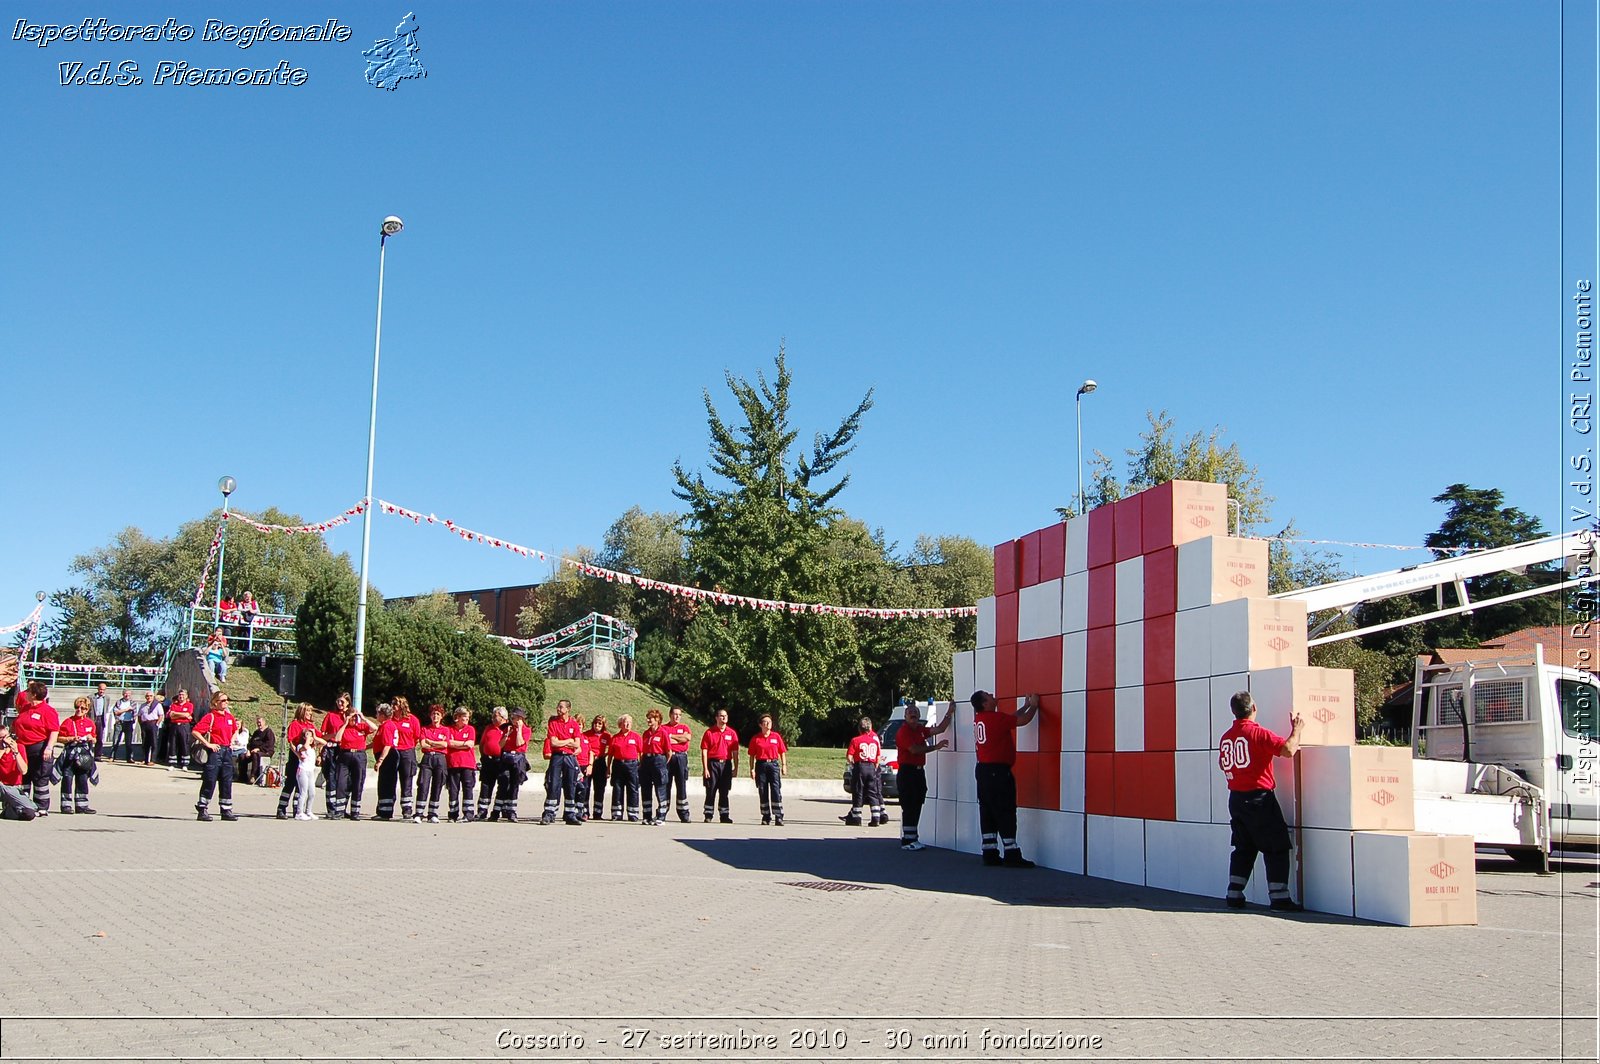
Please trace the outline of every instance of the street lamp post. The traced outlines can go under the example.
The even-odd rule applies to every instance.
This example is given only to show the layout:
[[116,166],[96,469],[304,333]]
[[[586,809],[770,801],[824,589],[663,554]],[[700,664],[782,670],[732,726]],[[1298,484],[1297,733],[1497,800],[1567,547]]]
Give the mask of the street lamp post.
[[[32,664],[36,666],[38,661],[39,643],[38,633],[39,629],[42,625],[42,615],[41,618],[35,620],[33,633]],[[36,593],[36,601],[41,608],[46,598],[46,594],[42,589]]]
[[226,530],[229,511],[229,498],[237,486],[234,478],[225,475],[219,479],[217,486],[223,497],[223,521],[219,543],[215,603],[216,614],[214,619],[219,625],[221,621],[220,605],[222,597],[226,541]]
[[1076,393],[1077,455],[1078,493],[1078,512],[1080,516],[1085,513],[1085,499],[1083,483],[1083,461],[1081,403],[1084,395],[1093,392],[1097,389],[1097,383],[1092,379],[1086,379]]
[[352,693],[352,705],[358,709],[362,706],[364,667],[364,648],[369,578],[370,533],[373,504],[373,480],[380,357],[385,254],[387,238],[403,230],[403,220],[391,215],[383,220],[380,232],[380,255],[376,320],[365,488],[363,499],[363,528],[356,624]]

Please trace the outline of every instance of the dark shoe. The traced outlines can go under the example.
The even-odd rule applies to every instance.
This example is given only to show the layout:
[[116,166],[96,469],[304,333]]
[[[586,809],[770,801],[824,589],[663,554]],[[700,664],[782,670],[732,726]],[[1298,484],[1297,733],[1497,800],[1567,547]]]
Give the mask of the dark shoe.
[[59,811],[64,815],[72,815],[74,812],[74,810],[70,808],[63,808]]
[[713,814],[706,814],[704,817],[704,822],[708,824],[713,822]]
[[539,821],[541,825],[553,825],[555,821],[554,815],[546,813],[542,815]]
[[275,819],[280,820],[285,820],[290,819],[289,814],[284,811],[280,811],[275,814]]
[[1304,909],[1302,905],[1288,898],[1272,900],[1270,906],[1271,911],[1286,912],[1303,912]]
[[862,826],[862,821],[860,817],[848,814],[839,817],[846,826]]
[[1020,851],[1013,850],[1006,853],[1003,859],[1003,864],[1008,867],[1021,868],[1031,868],[1036,867],[1035,862],[1027,859],[1022,855]]
[[720,823],[730,825],[734,823],[734,821],[731,817],[727,816],[722,816],[720,819]]
[[770,826],[771,822],[770,818],[763,818],[760,822],[762,826]]
[[497,822],[501,817],[501,813],[498,811],[494,811],[489,814],[487,818],[488,822]]
[[221,813],[221,820],[225,822],[237,822],[240,818],[234,813],[230,811]]
[[687,815],[680,815],[679,818],[681,823],[687,824],[691,822],[691,818]]
[[516,813],[510,812],[503,813],[502,819],[508,823],[518,823],[518,817]]
[[775,826],[780,827],[784,826],[784,822],[783,818],[779,817],[774,820]]
[[96,810],[90,807],[83,807],[76,810],[77,813],[82,814],[87,814],[91,815],[96,814]]
[[887,822],[885,819],[874,817],[869,820],[867,826],[872,827],[877,827]]
[[1224,899],[1226,906],[1231,909],[1242,909],[1246,908],[1247,902],[1244,897],[1230,897]]
[[214,819],[208,810],[202,808],[197,811],[197,821],[209,822]]
[[565,823],[571,826],[582,826],[584,822],[580,819],[576,818],[569,818],[564,821]]
[[998,852],[992,851],[987,851],[982,854],[982,863],[986,866],[1000,866],[1004,863]]
[[347,819],[351,821],[360,821],[364,818],[360,814],[356,813],[347,814]]

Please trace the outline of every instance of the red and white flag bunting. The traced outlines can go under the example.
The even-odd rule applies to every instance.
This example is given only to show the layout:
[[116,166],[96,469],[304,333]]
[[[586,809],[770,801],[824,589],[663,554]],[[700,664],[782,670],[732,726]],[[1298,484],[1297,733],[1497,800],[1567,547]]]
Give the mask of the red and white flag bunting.
[[100,665],[68,664],[46,662],[39,662],[26,666],[29,673],[50,672],[138,674],[153,675],[161,673],[162,669],[158,666]]
[[5,635],[20,631],[36,624],[39,620],[42,613],[43,604],[41,601],[27,617],[17,623],[0,628],[0,635]]
[[607,622],[620,629],[624,635],[613,644],[620,646],[634,642],[637,638],[637,631],[619,619],[606,615],[595,613],[570,624],[558,631],[531,638],[497,637],[508,646],[530,649],[553,644],[562,638],[572,636],[597,623]]

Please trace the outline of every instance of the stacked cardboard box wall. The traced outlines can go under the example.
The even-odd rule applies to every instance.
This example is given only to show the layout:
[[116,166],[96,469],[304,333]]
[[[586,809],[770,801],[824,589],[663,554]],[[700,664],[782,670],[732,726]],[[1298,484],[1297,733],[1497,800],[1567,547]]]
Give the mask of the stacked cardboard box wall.
[[[1226,488],[1216,484],[1174,481],[996,547],[996,595],[979,603],[977,648],[954,657],[955,694],[961,701],[950,749],[929,757],[930,801],[923,814],[923,839],[937,846],[979,852],[970,692],[988,689],[1009,709],[1031,692],[1042,695],[1041,713],[1016,735],[1019,837],[1028,855],[1048,868],[1217,898],[1226,887],[1230,837],[1226,784],[1217,764],[1217,741],[1233,720],[1228,701],[1236,691],[1252,691],[1264,726],[1286,735],[1291,707],[1304,716],[1303,746],[1296,759],[1276,759],[1277,792],[1296,839],[1295,894],[1308,909],[1409,925],[1476,922],[1474,849],[1471,837],[1414,834],[1410,750],[1356,745],[1353,676],[1349,671],[1307,667],[1306,610],[1297,602],[1267,598],[1267,542],[1228,536]],[[1247,896],[1266,903],[1264,872],[1258,865]]]

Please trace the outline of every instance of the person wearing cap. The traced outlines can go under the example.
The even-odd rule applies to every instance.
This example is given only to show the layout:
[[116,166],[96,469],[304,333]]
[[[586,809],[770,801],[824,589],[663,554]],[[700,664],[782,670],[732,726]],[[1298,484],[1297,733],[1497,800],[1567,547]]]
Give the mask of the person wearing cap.
[[722,824],[732,824],[729,802],[732,781],[737,776],[740,750],[739,740],[736,731],[728,726],[728,713],[724,708],[716,711],[714,726],[703,734],[700,748],[702,773],[705,791],[704,819],[707,824],[712,821],[714,803]]
[[781,735],[772,729],[772,716],[763,713],[758,722],[758,733],[749,741],[748,750],[751,761],[751,776],[758,792],[762,825],[784,826],[782,798],[782,779],[786,772],[786,745]]
[[562,809],[565,822],[570,825],[582,824],[582,820],[575,803],[578,774],[578,758],[584,744],[582,723],[572,716],[570,701],[563,699],[557,702],[556,713],[548,721],[544,752],[550,763],[546,775],[546,795],[541,824],[554,824],[558,809]]
[[444,723],[444,707],[436,702],[430,706],[428,724],[422,727],[418,749],[422,751],[419,766],[417,788],[417,814],[414,818],[415,823],[437,824],[440,800],[448,775],[448,755],[452,729]]
[[632,728],[632,715],[624,714],[619,719],[617,732],[610,737],[607,754],[611,767],[610,777],[613,791],[612,820],[620,820],[626,812],[627,821],[636,823],[640,821],[640,762],[643,752],[643,737]]
[[17,715],[12,725],[26,764],[26,781],[39,816],[47,816],[49,812],[51,775],[55,747],[61,727],[57,711],[48,703],[48,688],[42,681],[34,680],[17,700]]
[[503,798],[501,820],[512,824],[518,822],[518,804],[521,784],[527,780],[527,761],[526,752],[531,736],[531,730],[527,723],[527,711],[521,707],[511,707],[509,720],[502,741],[503,756],[506,766],[501,785]]
[[[675,809],[681,823],[690,823],[690,807],[687,789],[687,782],[689,777],[688,754],[692,741],[692,729],[683,720],[684,713],[681,707],[673,706],[669,710],[669,720],[663,727],[668,737],[670,750],[666,768],[668,778],[667,789],[675,792]],[[665,821],[666,807],[663,799],[660,819]]]
[[1038,713],[1040,704],[1038,694],[1027,695],[1023,707],[1013,714],[1000,709],[994,695],[984,690],[972,694],[971,703],[974,709],[974,741],[977,758],[975,771],[981,835],[982,861],[985,865],[1027,868],[1035,866],[1033,862],[1025,858],[1016,839],[1017,827],[1016,785],[1012,769],[1016,758],[1015,730],[1030,723]]
[[852,803],[849,812],[840,818],[848,826],[862,826],[861,812],[864,805],[870,810],[868,826],[875,827],[888,822],[882,794],[882,784],[879,763],[882,746],[871,719],[863,715],[858,724],[860,731],[847,746],[847,761],[852,767]]
[[88,803],[88,788],[96,760],[94,751],[98,743],[98,729],[92,714],[92,700],[87,696],[79,696],[74,703],[74,715],[61,723],[59,734],[63,749],[57,763],[61,778],[60,809],[61,814],[92,814],[96,812]]
[[659,708],[653,707],[646,712],[647,728],[642,735],[641,782],[644,822],[655,826],[664,822],[668,811],[668,761],[671,754],[671,741],[662,723],[662,714]]
[[1298,711],[1292,711],[1290,735],[1281,737],[1255,722],[1257,708],[1249,691],[1239,691],[1229,698],[1235,721],[1219,740],[1219,767],[1227,780],[1232,849],[1225,903],[1229,908],[1245,908],[1245,891],[1259,853],[1264,858],[1271,910],[1297,912],[1303,908],[1291,898],[1288,883],[1292,840],[1276,796],[1272,761],[1274,757],[1292,758],[1297,751],[1303,720]]
[[476,818],[480,820],[498,821],[504,813],[505,783],[504,737],[509,720],[509,712],[506,706],[496,706],[492,711],[492,720],[483,729],[478,740],[480,757],[479,784]]
[[449,803],[448,821],[466,823],[474,820],[473,800],[476,783],[476,732],[470,722],[471,710],[462,704],[456,708],[450,734],[447,756],[448,771],[447,780]]
[[231,822],[239,819],[233,811],[232,795],[235,761],[229,750],[238,724],[229,709],[229,700],[227,694],[219,693],[212,698],[209,710],[196,724],[193,730],[193,740],[209,751],[202,777],[202,782],[196,806],[198,821],[213,821],[209,808],[213,790],[217,792],[222,820]]
[[953,718],[953,708],[938,725],[926,726],[922,725],[920,709],[913,700],[907,703],[904,721],[895,736],[898,766],[897,782],[901,812],[901,845],[903,850],[916,851],[924,848],[919,839],[920,815],[926,799],[927,787],[925,768],[927,754],[948,747],[949,741],[932,739],[947,730]]

